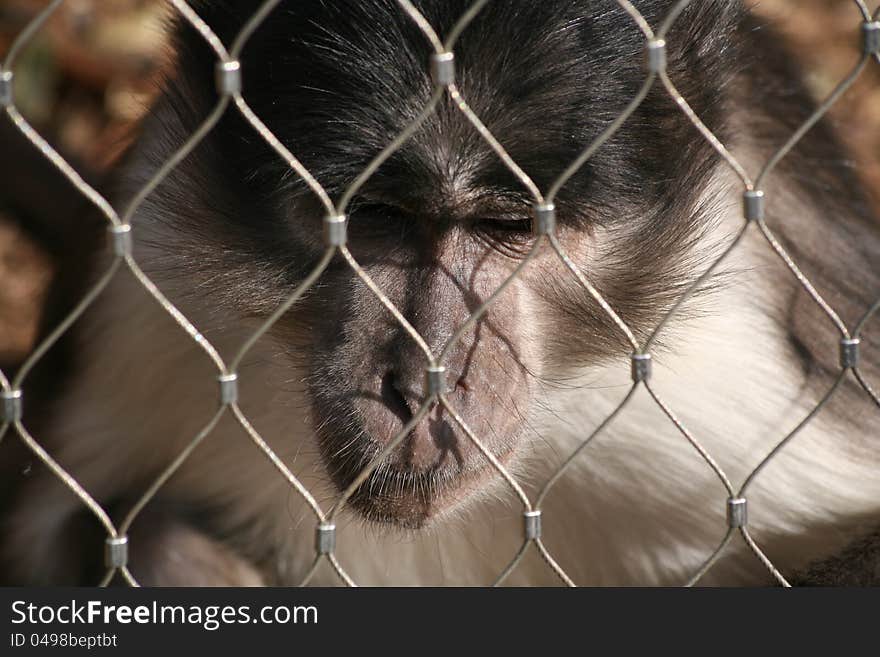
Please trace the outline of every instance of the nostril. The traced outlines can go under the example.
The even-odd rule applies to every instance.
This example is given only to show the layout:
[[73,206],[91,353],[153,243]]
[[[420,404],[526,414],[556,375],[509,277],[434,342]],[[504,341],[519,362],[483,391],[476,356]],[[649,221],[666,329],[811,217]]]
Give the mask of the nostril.
[[413,414],[408,404],[404,394],[405,392],[398,383],[393,371],[389,371],[382,377],[380,389],[380,395],[383,403],[405,423],[412,419]]

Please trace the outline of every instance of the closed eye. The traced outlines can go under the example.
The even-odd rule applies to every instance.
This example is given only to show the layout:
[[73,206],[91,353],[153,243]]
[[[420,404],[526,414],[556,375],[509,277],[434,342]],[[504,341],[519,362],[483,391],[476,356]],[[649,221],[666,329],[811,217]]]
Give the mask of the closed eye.
[[396,206],[379,202],[356,200],[349,207],[349,233],[352,238],[370,239],[372,240],[393,238],[398,241],[405,239],[407,234],[416,225],[412,217],[404,210]]
[[473,229],[490,247],[499,253],[512,258],[517,258],[523,256],[530,251],[534,238],[531,219],[496,218],[490,219],[483,218],[473,222]]
[[482,232],[504,234],[510,235],[515,234],[525,234],[530,236],[532,232],[532,223],[530,218],[482,218],[474,222],[474,228]]
[[401,209],[392,205],[378,202],[362,201],[355,201],[350,205],[349,216],[359,216],[390,219],[400,219],[404,218],[406,213]]

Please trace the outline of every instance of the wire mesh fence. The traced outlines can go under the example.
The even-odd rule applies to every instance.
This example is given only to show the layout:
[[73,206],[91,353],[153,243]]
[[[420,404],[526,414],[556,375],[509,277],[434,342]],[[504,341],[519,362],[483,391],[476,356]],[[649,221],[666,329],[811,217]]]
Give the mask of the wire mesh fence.
[[[410,0],[396,0],[400,10],[416,25],[433,51],[427,68],[435,90],[419,115],[334,200],[318,180],[268,127],[246,101],[247,85],[240,62],[250,37],[283,0],[264,1],[230,44],[224,44],[186,0],[169,0],[175,11],[199,33],[216,55],[217,105],[173,156],[167,160],[120,211],[90,185],[29,124],[16,107],[12,83],[17,56],[64,0],[52,0],[17,37],[0,68],[0,107],[21,132],[106,218],[114,259],[72,311],[32,352],[13,377],[0,372],[0,439],[14,433],[94,515],[106,530],[104,586],[119,575],[132,586],[139,585],[128,565],[128,535],[144,509],[226,415],[232,415],[253,442],[313,512],[315,532],[314,561],[300,583],[307,585],[325,559],[345,585],[356,584],[336,555],[336,520],[357,490],[437,404],[444,409],[505,482],[522,507],[522,544],[493,584],[502,584],[533,548],[565,585],[575,584],[542,540],[542,508],[546,497],[574,461],[587,457],[586,448],[625,411],[636,391],[642,387],[717,477],[727,496],[727,525],[718,528],[718,544],[686,584],[695,585],[711,569],[730,542],[740,538],[782,586],[789,584],[749,531],[747,502],[749,490],[766,466],[811,422],[850,376],[880,409],[880,399],[861,371],[861,332],[880,306],[879,298],[853,326],[848,326],[792,259],[765,220],[765,182],[768,176],[870,65],[880,64],[880,10],[872,14],[863,0],[851,0],[861,17],[862,55],[852,70],[819,106],[811,117],[755,172],[751,172],[702,121],[676,87],[666,68],[667,39],[674,24],[691,1],[679,0],[659,26],[651,26],[629,0],[616,0],[644,36],[645,76],[640,89],[625,108],[545,190],[540,189],[470,107],[456,83],[455,48],[459,37],[490,0],[476,0],[455,24],[444,41]],[[144,492],[119,524],[87,489],[59,464],[28,429],[22,387],[30,372],[124,268],[130,271],[149,294],[215,364],[219,404],[213,416]],[[237,111],[253,129],[308,186],[323,208],[324,253],[316,267],[227,361],[145,273],[131,251],[138,229],[132,221],[142,204],[215,127],[227,111]],[[813,409],[788,434],[783,436],[742,482],[733,481],[652,385],[652,346],[683,306],[750,234],[756,231],[836,328],[839,339],[839,372]],[[347,248],[347,215],[352,199],[373,174],[413,135],[435,111],[447,96],[533,200],[533,239],[529,251],[509,276],[459,327],[440,350],[433,350]],[[285,314],[297,312],[297,303],[337,257],[341,257],[412,339],[424,354],[425,396],[420,408],[332,504],[323,506],[262,437],[238,404],[239,369],[245,356]],[[646,338],[641,341],[568,254],[556,234],[555,200],[560,190],[620,129],[659,84],[742,184],[742,224],[729,246],[686,290]],[[604,311],[631,347],[630,369],[632,384],[622,401],[578,446],[533,496],[529,496],[515,477],[483,443],[448,399],[445,362],[456,345],[540,252],[553,252],[573,278]]]

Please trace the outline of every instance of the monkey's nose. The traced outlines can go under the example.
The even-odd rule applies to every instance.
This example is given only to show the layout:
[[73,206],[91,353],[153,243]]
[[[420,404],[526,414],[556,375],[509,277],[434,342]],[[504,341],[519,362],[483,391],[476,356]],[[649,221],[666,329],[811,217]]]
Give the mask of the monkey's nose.
[[[387,398],[390,407],[404,405],[412,416],[416,414],[426,399],[425,386],[426,370],[412,371],[402,370],[390,370],[382,380],[382,394],[383,400]],[[466,393],[469,389],[464,377],[452,370],[446,370],[446,387],[445,392],[450,395],[461,392]]]
[[[443,464],[451,453],[456,456],[455,460],[460,461],[457,447],[457,440],[451,417],[443,408],[435,404],[428,414],[414,427],[402,445],[401,459],[409,467],[420,469],[435,468]],[[406,424],[416,415],[426,400],[424,378],[424,372],[420,377],[416,371],[391,370],[382,378],[381,389],[381,398],[386,407],[397,416],[401,423]]]
[[382,378],[380,388],[380,396],[384,404],[406,424],[418,410],[421,405],[421,396],[402,380],[393,370],[389,370]]

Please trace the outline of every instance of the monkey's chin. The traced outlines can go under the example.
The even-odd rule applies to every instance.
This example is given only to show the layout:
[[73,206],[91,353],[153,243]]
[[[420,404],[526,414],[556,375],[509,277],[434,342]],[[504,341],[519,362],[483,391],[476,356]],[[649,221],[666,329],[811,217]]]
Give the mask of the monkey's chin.
[[[348,502],[348,506],[367,521],[400,529],[421,529],[438,522],[477,503],[483,497],[482,493],[495,486],[501,478],[500,474],[486,461],[484,466],[466,468],[447,468],[428,471],[417,471],[401,467],[393,463],[382,463],[354,493]],[[508,466],[513,459],[516,450],[511,449],[494,455],[502,465]]]

